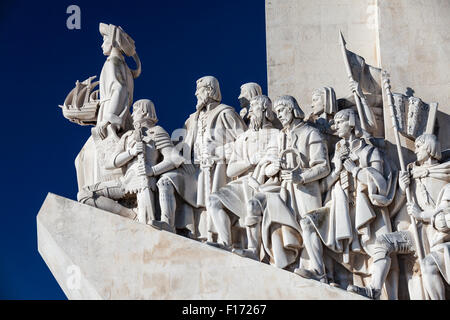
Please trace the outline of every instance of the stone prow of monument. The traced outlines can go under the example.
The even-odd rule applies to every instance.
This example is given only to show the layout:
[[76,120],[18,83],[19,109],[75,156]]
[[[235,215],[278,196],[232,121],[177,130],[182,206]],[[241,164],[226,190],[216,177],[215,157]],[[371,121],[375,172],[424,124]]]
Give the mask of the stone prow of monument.
[[147,225],[50,193],[46,197],[37,217],[38,250],[68,299],[234,299],[238,300],[261,299],[366,299],[361,296],[353,294],[317,281],[304,279],[293,273],[221,250],[200,242],[171,233],[157,230]]

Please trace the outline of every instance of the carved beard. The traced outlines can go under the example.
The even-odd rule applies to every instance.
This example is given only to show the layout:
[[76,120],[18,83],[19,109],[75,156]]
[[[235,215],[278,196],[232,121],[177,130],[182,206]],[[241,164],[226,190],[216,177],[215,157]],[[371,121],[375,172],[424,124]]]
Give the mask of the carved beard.
[[257,114],[255,113],[252,114],[250,119],[249,128],[253,130],[253,131],[257,131],[261,129],[263,124],[263,114],[262,112]]
[[202,96],[198,97],[197,101],[196,110],[200,110],[207,105],[207,104],[209,100],[210,99],[206,96]]

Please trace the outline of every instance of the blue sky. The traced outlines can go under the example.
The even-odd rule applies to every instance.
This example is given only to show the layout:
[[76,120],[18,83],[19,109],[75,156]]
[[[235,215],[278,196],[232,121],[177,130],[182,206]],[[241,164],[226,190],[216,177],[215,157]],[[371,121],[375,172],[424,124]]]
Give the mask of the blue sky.
[[[182,126],[188,115],[195,110],[195,81],[205,75],[215,75],[220,83],[224,103],[237,107],[240,84],[251,81],[258,82],[267,93],[264,0],[230,0],[116,1],[19,1],[2,0],[0,4],[0,29],[2,74],[0,78],[3,138],[1,164],[3,169],[2,200],[0,231],[0,299],[65,299],[65,296],[37,251],[36,216],[48,192],[75,199],[77,188],[74,160],[90,133],[90,127],[82,127],[65,120],[59,107],[77,79],[81,81],[93,75],[99,76],[104,60],[101,48],[102,39],[98,31],[99,21],[119,25],[135,40],[137,50],[142,62],[143,73],[135,82],[134,100],[146,98],[154,101],[160,123],[169,133]],[[73,3],[81,8],[81,30],[68,30],[66,8]]]

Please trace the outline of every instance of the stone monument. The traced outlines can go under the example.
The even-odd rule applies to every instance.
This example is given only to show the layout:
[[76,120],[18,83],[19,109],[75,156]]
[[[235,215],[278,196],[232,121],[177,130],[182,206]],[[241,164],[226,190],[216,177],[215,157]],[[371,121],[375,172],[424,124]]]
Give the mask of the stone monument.
[[[448,97],[435,95],[444,81],[438,69],[431,82],[415,75],[416,63],[406,75],[388,45],[394,43],[386,36],[399,26],[383,25],[384,17],[398,11],[414,14],[418,9],[431,10],[439,22],[441,14],[434,11],[438,4],[375,1],[357,2],[350,0],[324,2],[267,0],[268,55],[269,99],[255,82],[242,84],[239,99],[241,111],[223,103],[218,78],[203,75],[196,83],[197,104],[186,120],[180,139],[174,139],[159,125],[155,106],[150,99],[133,100],[133,87],[142,69],[134,41],[121,27],[100,23],[103,53],[107,56],[98,83],[92,77],[76,84],[61,107],[65,118],[78,124],[93,126],[90,137],[77,157],[78,202],[49,193],[37,217],[39,251],[69,299],[423,299],[442,300],[449,297],[450,263],[450,155],[445,138]],[[368,24],[362,4],[374,9],[375,19]],[[123,55],[134,57],[138,69],[130,70]],[[443,55],[436,63],[445,63],[450,57]],[[312,108],[304,107],[311,99]]]

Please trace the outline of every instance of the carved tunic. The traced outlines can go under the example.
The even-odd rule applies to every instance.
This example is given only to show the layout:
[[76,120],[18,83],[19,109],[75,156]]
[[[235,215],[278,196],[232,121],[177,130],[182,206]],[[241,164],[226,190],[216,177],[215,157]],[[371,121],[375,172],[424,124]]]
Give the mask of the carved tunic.
[[[265,193],[267,204],[264,210],[262,225],[262,241],[264,250],[269,257],[270,263],[280,268],[285,268],[297,261],[298,254],[302,245],[301,230],[299,223],[301,218],[311,211],[321,207],[322,203],[320,189],[318,181],[330,172],[326,146],[318,130],[308,124],[300,122],[291,129],[283,129],[278,135],[279,156],[285,150],[291,148],[296,150],[300,155],[300,167],[303,184],[299,184],[283,181],[281,187]],[[287,157],[286,161],[289,168],[293,167],[294,159]],[[280,191],[286,190],[286,198],[280,196]]]
[[[445,163],[428,165],[424,164],[420,166],[414,163],[410,163],[408,166],[408,170],[410,170],[413,175],[420,170],[427,172],[425,176],[411,179],[410,189],[413,200],[423,211],[430,210],[435,208],[440,191],[444,188],[446,184],[450,182],[450,160]],[[395,218],[395,226],[397,231],[411,231],[410,219],[405,206],[404,205]],[[406,201],[404,194],[400,200],[401,204],[400,205],[404,204]]]
[[[377,236],[391,232],[391,227],[389,213],[387,206],[391,203],[394,196],[396,179],[393,175],[388,163],[384,161],[378,149],[368,144],[362,139],[355,139],[348,146],[350,150],[349,158],[359,167],[354,177],[355,172],[349,173],[344,167],[339,174],[339,178],[330,186],[326,186],[326,189],[331,189],[331,198],[326,205],[328,211],[321,210],[308,216],[313,223],[325,245],[335,252],[342,254],[337,257],[351,272],[356,271],[364,273],[369,273],[364,255],[357,255],[350,259],[350,253],[356,253],[366,254],[370,256],[374,255]],[[336,146],[336,150],[345,146],[346,142],[343,138]]]
[[[422,211],[435,210],[439,207],[441,202],[450,200],[450,161],[442,163],[418,165],[414,163],[409,164],[408,168],[411,172],[414,178],[415,173],[421,176],[411,180],[410,188],[412,197],[415,203],[419,206]],[[417,227],[420,240],[424,250],[424,255],[431,254],[444,278],[449,284],[450,276],[450,246],[449,242],[450,238],[449,231],[444,228],[436,227],[436,217],[441,218],[449,215],[449,207],[442,207],[441,216],[435,215],[430,223],[418,223]],[[410,238],[412,238],[412,226],[405,206],[402,207],[395,220],[396,229],[401,232],[409,233]],[[422,177],[420,171],[425,174]],[[405,199],[403,196],[402,202],[403,204]]]
[[109,121],[110,123],[119,125],[121,128],[126,129],[131,125],[129,108],[131,106],[133,99],[134,81],[130,70],[125,61],[124,57],[120,55],[112,55],[107,58],[100,75],[99,91],[100,89],[100,106],[97,120],[97,124],[103,121]]
[[299,218],[304,216],[305,214],[322,206],[322,199],[318,180],[328,175],[330,169],[326,145],[321,135],[317,129],[305,123],[301,122],[290,130],[282,130],[279,135],[279,140],[280,152],[288,148],[292,148],[298,151],[300,155],[300,163],[301,177],[304,182],[303,184],[297,184],[293,183],[293,188],[287,188],[288,194],[287,205]]
[[[204,207],[206,204],[206,196],[208,192],[205,189],[205,180],[206,178],[205,171],[200,168],[198,155],[201,150],[199,145],[204,143],[208,140],[212,145],[214,150],[214,154],[207,157],[214,160],[214,164],[210,171],[210,177],[211,193],[216,191],[230,180],[226,175],[226,161],[230,157],[233,143],[239,134],[243,132],[246,128],[240,116],[236,113],[232,107],[222,104],[220,104],[203,113],[204,120],[199,121],[200,114],[195,113],[190,116],[185,125],[187,132],[185,142],[184,157],[189,160],[193,160],[197,167],[197,187],[196,193],[197,197],[196,202],[197,207]],[[200,132],[199,126],[202,127]]]
[[205,140],[209,137],[206,133],[207,123],[206,124],[207,117],[207,113],[205,109],[201,110],[198,118],[197,131],[196,141],[195,141],[193,153],[194,163],[200,163],[204,155],[202,155],[202,148],[206,142]]

